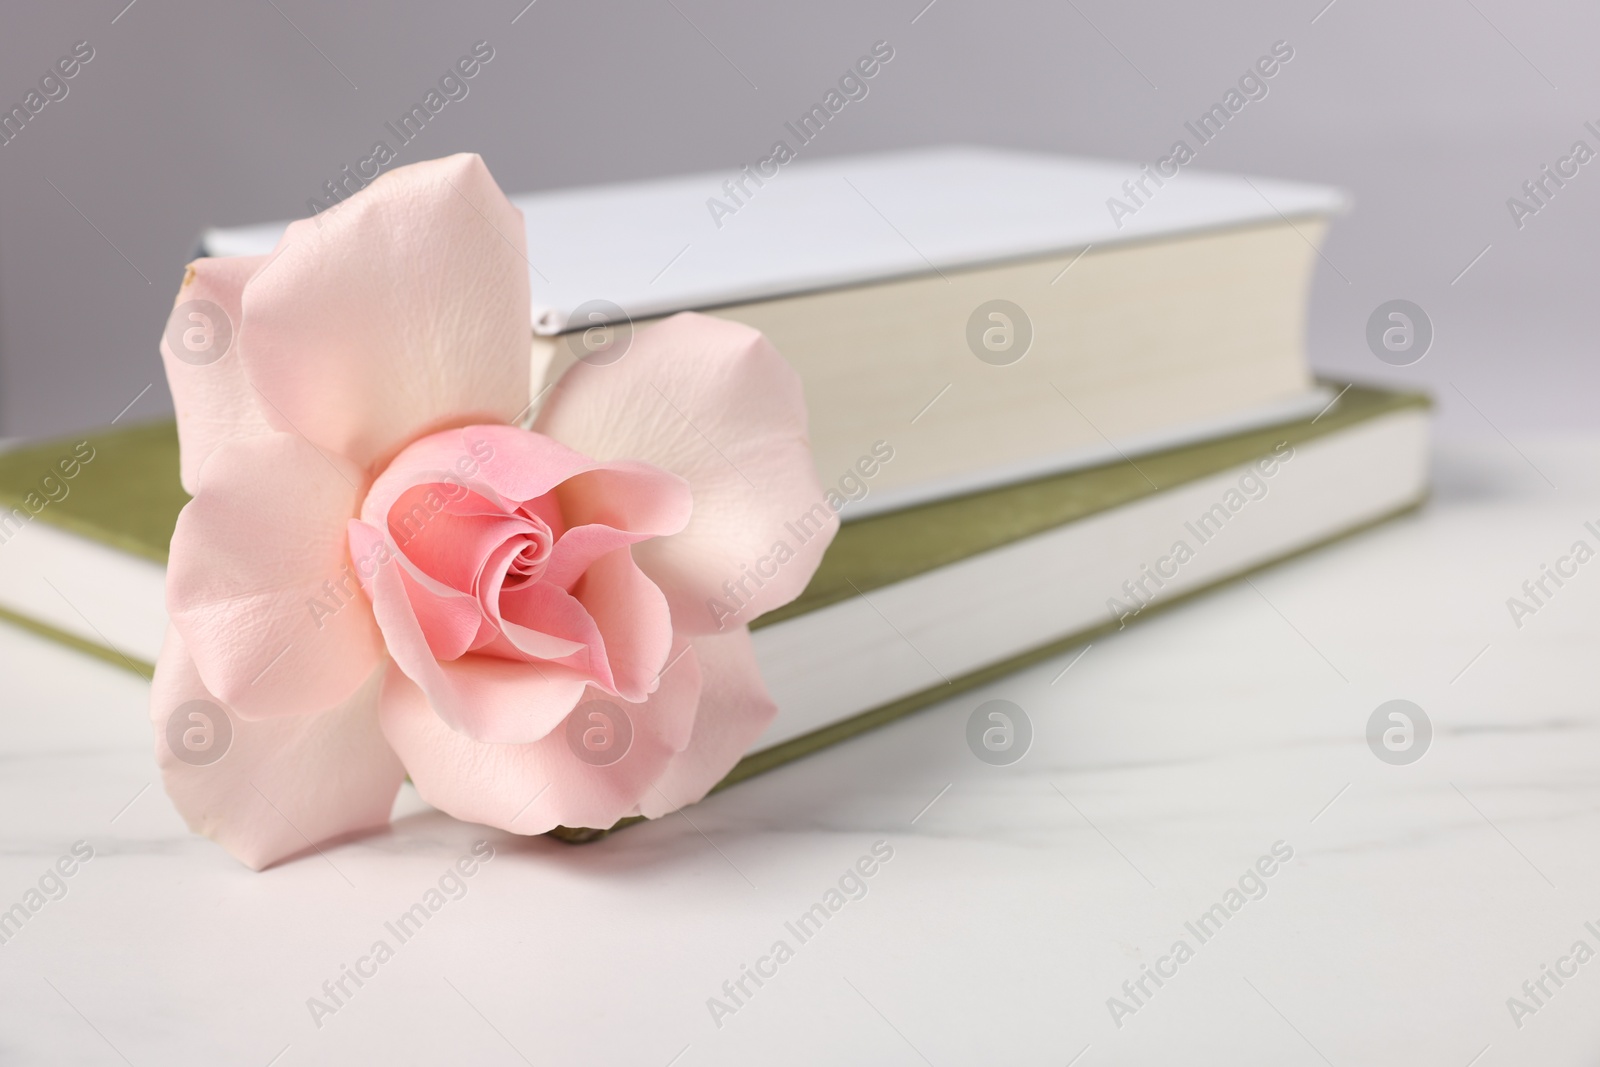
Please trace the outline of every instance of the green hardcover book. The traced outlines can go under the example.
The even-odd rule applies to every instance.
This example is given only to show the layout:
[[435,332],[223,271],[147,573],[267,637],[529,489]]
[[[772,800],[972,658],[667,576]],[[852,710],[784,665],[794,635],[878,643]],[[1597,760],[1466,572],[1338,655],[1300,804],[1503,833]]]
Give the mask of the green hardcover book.
[[[1320,414],[882,513],[847,519],[810,584],[798,599],[752,624],[756,653],[780,714],[719,789],[1126,625],[1185,597],[1416,507],[1427,495],[1429,401],[1425,397],[1351,385]],[[31,445],[0,454],[0,617],[148,677],[166,626],[162,588],[167,546],[185,495],[179,485],[175,427],[165,421]],[[586,839],[601,831],[561,831],[568,840]]]

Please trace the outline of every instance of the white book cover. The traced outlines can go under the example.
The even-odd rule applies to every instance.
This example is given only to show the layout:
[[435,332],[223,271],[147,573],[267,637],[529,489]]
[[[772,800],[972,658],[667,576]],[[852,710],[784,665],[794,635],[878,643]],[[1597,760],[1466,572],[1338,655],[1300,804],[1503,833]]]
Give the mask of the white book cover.
[[[1069,251],[1343,211],[1346,195],[1326,186],[1178,169],[1171,178],[1138,164],[978,147],[938,147],[789,163],[764,176],[761,166],[512,196],[525,219],[535,332],[547,335],[563,332],[580,307],[585,326],[616,320],[618,310],[635,319],[910,276],[971,268]],[[264,254],[273,250],[287,222],[208,230],[201,245],[210,256]],[[1133,210],[1112,209],[1112,199]]]

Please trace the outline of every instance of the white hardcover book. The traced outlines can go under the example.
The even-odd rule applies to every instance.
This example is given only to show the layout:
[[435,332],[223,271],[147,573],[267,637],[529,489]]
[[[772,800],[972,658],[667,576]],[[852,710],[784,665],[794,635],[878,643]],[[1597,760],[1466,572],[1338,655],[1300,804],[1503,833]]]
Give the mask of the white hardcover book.
[[[1304,306],[1321,234],[1346,199],[1329,187],[1182,170],[1167,176],[1129,164],[985,148],[947,147],[794,162],[759,180],[716,172],[512,197],[524,216],[533,304],[533,400],[575,360],[604,349],[607,361],[651,318],[684,310],[704,310],[760,329],[799,372],[808,402],[814,456],[824,484],[835,484],[881,440],[899,457],[849,515],[860,516],[1312,414],[1326,405],[1303,356]],[[279,224],[207,231],[203,248],[217,255],[266,254],[284,234]]]
[[[616,312],[600,309],[601,319],[572,320],[576,309],[601,299],[636,319],[944,271],[963,271],[999,263],[1295,218],[1336,214],[1348,204],[1344,193],[1328,186],[1182,170],[1157,186],[1137,164],[970,146],[944,146],[788,163],[757,185],[742,168],[511,196],[525,219],[535,331],[546,336],[613,319]],[[201,244],[208,255],[252,255],[272,252],[287,222],[207,229]],[[1131,215],[1107,208],[1112,198],[1133,208]],[[732,216],[714,210],[717,203],[736,207]]]

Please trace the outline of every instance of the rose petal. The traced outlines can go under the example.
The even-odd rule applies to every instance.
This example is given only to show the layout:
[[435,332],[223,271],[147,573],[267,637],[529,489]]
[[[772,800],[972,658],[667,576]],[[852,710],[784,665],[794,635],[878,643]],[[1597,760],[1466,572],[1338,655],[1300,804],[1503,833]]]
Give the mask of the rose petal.
[[182,510],[172,539],[167,579],[167,608],[207,685],[228,706],[247,718],[324,711],[349,699],[382,659],[382,639],[351,572],[344,528],[359,502],[358,473],[345,462],[322,454],[302,439],[290,434],[270,433],[220,444],[202,468],[197,494]]
[[690,742],[670,763],[657,785],[643,800],[640,813],[653,819],[700,800],[746,755],[778,712],[761,677],[748,630],[743,627],[725,634],[693,638],[693,648],[700,661],[703,684]]
[[569,529],[558,540],[544,579],[569,589],[595,559],[624,546],[678,533],[688,524],[693,509],[688,484],[678,477],[648,464],[616,462],[576,475],[560,485],[555,491]]
[[[475,597],[457,592],[423,574],[417,574],[401,566],[400,573],[408,601],[426,638],[430,653],[437,659],[454,660],[474,646],[485,620],[479,603]],[[397,566],[397,561],[391,561],[388,566]]]
[[518,502],[540,498],[566,479],[593,468],[593,461],[545,436],[509,426],[475,425],[423,436],[403,449],[376,479],[362,505],[362,521],[383,528],[398,499],[415,485],[441,482],[490,499],[501,512],[510,512]]
[[251,381],[266,399],[265,413],[274,426],[304,432],[317,445],[371,472],[424,433],[475,422],[511,422],[528,402],[531,350],[530,300],[522,214],[504,197],[478,155],[462,154],[395,169],[326,213],[290,224],[268,265],[244,287],[240,353]]
[[[472,652],[453,661],[439,662],[432,653],[401,578],[401,567],[390,561],[365,578],[375,616],[389,652],[399,669],[425,691],[429,702],[446,724],[476,740],[497,743],[528,743],[544,737],[566,717],[589,683],[586,675],[560,665],[521,662]],[[384,543],[382,533],[357,519],[348,524],[351,555],[358,560],[381,558],[377,548]]]
[[404,448],[377,479],[363,507],[362,519],[377,526],[407,491],[419,484],[443,482],[491,497],[508,512],[516,503],[540,501],[559,488],[563,530],[569,525],[601,523],[651,537],[680,532],[689,520],[693,500],[683,479],[650,464],[625,460],[601,464],[547,436],[510,426],[476,425],[426,436]]
[[421,796],[431,804],[454,817],[522,834],[540,834],[558,825],[604,828],[637,811],[665,766],[689,739],[702,682],[694,650],[681,646],[682,654],[647,701],[636,705],[589,690],[576,712],[583,712],[590,699],[602,699],[626,714],[632,726],[632,745],[620,760],[608,766],[593,766],[577,758],[564,725],[532,744],[482,744],[450,729],[430,708],[427,699],[416,686],[395,671],[385,688],[380,714],[383,731],[403,760]]
[[490,615],[508,642],[520,654],[544,660],[561,661],[609,686],[610,674],[605,665],[604,645],[595,621],[577,599],[558,587],[540,581],[499,595]]
[[[159,347],[174,405],[180,446],[180,478],[184,489],[192,495],[197,490],[199,467],[222,441],[271,431],[258,395],[247,380],[238,351],[242,288],[267,257],[202,258],[189,264]],[[183,337],[191,328],[210,332],[195,338],[204,342],[197,350],[186,349],[181,359],[168,342],[168,336]],[[221,309],[223,321],[209,321],[211,309],[193,304],[197,301],[207,301]]]
[[556,489],[567,525],[571,526],[599,524],[649,537],[658,537],[676,534],[685,529],[691,519],[694,502],[690,487],[681,477],[648,463],[621,460],[593,464],[591,469],[570,478]]
[[542,581],[570,590],[595,560],[646,539],[648,535],[596,524],[579,526],[569,529],[555,545]]
[[[747,326],[685,312],[638,332],[626,357],[610,365],[575,364],[560,379],[536,421],[535,429],[598,461],[643,460],[686,479],[693,494],[693,515],[682,533],[645,542],[635,549],[635,559],[667,596],[679,632],[708,633],[746,621],[790,601],[804,589],[837,528],[837,516],[827,505],[811,459],[803,395],[798,377],[766,339]],[[723,587],[772,554],[781,542],[792,557],[732,599]]]
[[[382,662],[347,701],[325,712],[252,721],[227,712],[203,684],[177,630],[169,627],[158,661],[151,694],[151,716],[155,731],[155,749],[167,792],[193,832],[211,837],[242,862],[257,870],[330,840],[386,825],[405,771],[379,729],[377,708],[387,664]],[[221,744],[219,714],[231,727],[231,741],[219,760],[200,766],[179,758],[168,738],[171,716],[183,710],[185,717],[173,733],[206,726],[192,716],[191,701],[208,701],[215,709],[197,709],[212,720],[211,742]]]
[[490,487],[505,501],[519,502],[533,500],[543,496],[568,479],[595,467],[593,459],[549,437],[512,426],[483,425],[469,427],[463,431],[463,437],[472,441],[484,456],[474,478]]
[[673,643],[672,617],[665,596],[634,562],[630,549],[623,548],[595,560],[574,587],[574,595],[594,620],[604,638],[604,654],[613,687],[625,700],[641,702],[656,684],[656,678],[664,666]]
[[[439,498],[440,508],[433,511],[427,500],[432,490],[418,486],[404,492],[389,513],[386,529],[397,548],[421,571],[459,592],[472,592],[479,569],[486,559],[513,537],[532,533],[535,525],[530,520],[498,510],[477,494],[461,492],[463,499],[455,504]],[[481,504],[487,507],[478,513],[458,514],[458,508],[474,510]]]

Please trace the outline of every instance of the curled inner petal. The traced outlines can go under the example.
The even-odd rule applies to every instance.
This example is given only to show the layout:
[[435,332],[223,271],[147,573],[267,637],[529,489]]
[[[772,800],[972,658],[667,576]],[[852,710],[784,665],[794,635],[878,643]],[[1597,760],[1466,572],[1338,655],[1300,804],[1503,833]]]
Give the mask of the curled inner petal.
[[380,572],[362,577],[394,660],[451,723],[481,739],[530,740],[566,708],[467,710],[462,685],[498,687],[520,669],[545,681],[528,690],[565,701],[578,681],[630,702],[643,701],[655,690],[671,644],[673,623],[665,597],[633,562],[633,545],[678,531],[688,519],[687,488],[680,479],[642,463],[598,464],[538,434],[509,427],[473,426],[428,436],[408,447],[380,474],[351,528],[352,555],[361,559],[384,548],[391,558]]
[[501,587],[504,593],[538,581],[542,578],[551,557],[555,541],[552,532],[544,521],[536,518],[531,521],[529,530],[510,539],[516,547]]

